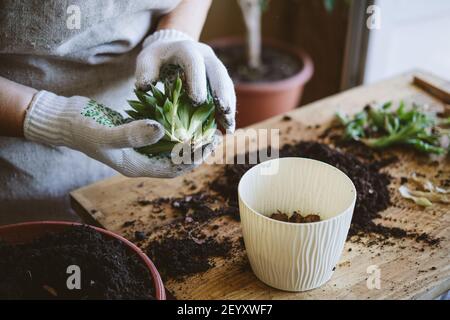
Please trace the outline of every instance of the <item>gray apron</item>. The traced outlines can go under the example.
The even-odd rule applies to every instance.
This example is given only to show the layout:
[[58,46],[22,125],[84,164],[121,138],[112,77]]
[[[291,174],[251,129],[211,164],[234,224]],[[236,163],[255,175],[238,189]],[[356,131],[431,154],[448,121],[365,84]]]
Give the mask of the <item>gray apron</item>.
[[[122,110],[126,105],[126,100],[133,96],[135,61],[143,39],[150,33],[158,17],[172,10],[181,0],[47,0],[1,0],[0,5],[0,76],[35,89],[43,89],[65,96],[79,95],[89,97],[117,110]],[[50,147],[17,138],[0,137],[0,224],[29,220],[57,219],[72,220],[77,218],[71,213],[68,193],[72,190],[115,174],[113,170],[79,152],[61,147]]]

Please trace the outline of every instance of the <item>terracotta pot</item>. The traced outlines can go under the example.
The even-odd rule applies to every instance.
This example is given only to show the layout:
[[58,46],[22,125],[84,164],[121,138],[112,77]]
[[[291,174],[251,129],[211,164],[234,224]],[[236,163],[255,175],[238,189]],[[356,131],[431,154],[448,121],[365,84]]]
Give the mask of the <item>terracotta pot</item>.
[[[10,243],[26,243],[49,232],[60,232],[75,225],[82,225],[78,223],[58,221],[37,221],[1,226],[0,229],[0,239],[1,239]],[[166,300],[166,296],[164,286],[161,278],[156,268],[150,259],[134,244],[122,237],[110,231],[95,227],[89,226],[109,238],[114,238],[122,242],[129,250],[130,254],[136,254],[142,262],[148,269],[153,279],[149,279],[154,287],[155,297],[158,300]]]
[[[297,74],[285,79],[276,81],[252,83],[239,83],[235,84],[235,88],[237,97],[237,127],[244,127],[291,110],[295,108],[299,105],[305,84],[309,81],[313,74],[314,69],[312,60],[307,53],[302,50],[273,39],[265,39],[263,42],[265,46],[275,47],[296,57],[302,62],[303,67]],[[213,48],[240,45],[245,45],[244,39],[237,37],[227,37],[208,42]]]

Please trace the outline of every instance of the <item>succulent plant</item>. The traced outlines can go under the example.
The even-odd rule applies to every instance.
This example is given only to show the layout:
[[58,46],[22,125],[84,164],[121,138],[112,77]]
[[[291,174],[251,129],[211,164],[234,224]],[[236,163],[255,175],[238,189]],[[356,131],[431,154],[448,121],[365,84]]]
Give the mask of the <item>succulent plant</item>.
[[337,113],[337,117],[345,128],[345,137],[349,139],[360,141],[370,147],[380,149],[395,145],[405,145],[410,146],[421,152],[440,155],[447,151],[440,144],[441,135],[436,127],[437,123],[435,117],[420,110],[420,108],[416,105],[407,110],[404,102],[401,102],[399,106],[396,110],[391,110],[392,102],[388,102],[380,106],[375,106],[369,105],[362,111],[350,118],[342,114]]
[[196,107],[188,95],[186,89],[183,85],[183,73],[175,66],[170,66],[161,72],[164,86],[164,90],[160,90],[156,86],[152,84],[150,90],[147,92],[136,89],[135,93],[138,100],[129,100],[128,103],[133,109],[126,111],[131,118],[136,120],[145,119],[157,120],[164,128],[165,134],[163,138],[155,144],[136,149],[141,153],[151,156],[162,154],[169,154],[178,143],[189,144],[192,152],[212,142],[217,127],[215,119],[215,105],[214,100],[208,87],[208,95],[207,100],[202,104]]

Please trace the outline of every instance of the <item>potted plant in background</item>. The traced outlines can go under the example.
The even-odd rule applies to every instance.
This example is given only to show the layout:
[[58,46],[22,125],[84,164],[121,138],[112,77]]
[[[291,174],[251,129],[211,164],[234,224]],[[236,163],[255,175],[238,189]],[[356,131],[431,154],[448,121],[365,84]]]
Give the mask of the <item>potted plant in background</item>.
[[243,13],[247,34],[246,39],[235,37],[223,38],[210,42],[218,56],[226,66],[234,82],[238,101],[237,126],[243,127],[293,109],[298,106],[305,85],[313,75],[313,62],[307,53],[300,49],[285,43],[271,39],[261,39],[261,21],[262,15],[269,5],[269,0],[237,0]]

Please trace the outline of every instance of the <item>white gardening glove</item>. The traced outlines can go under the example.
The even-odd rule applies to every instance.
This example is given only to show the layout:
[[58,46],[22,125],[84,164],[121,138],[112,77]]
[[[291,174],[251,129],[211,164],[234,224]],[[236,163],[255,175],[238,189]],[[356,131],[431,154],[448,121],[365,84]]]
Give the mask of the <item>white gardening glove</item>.
[[195,41],[187,35],[179,31],[171,29],[164,29],[156,32],[147,38],[144,42],[142,51],[137,58],[136,77],[137,80],[136,85],[139,89],[146,91],[150,90],[150,85],[158,81],[161,67],[165,64],[175,64],[181,66],[184,70],[186,78],[188,91],[190,97],[195,103],[200,104],[204,102],[207,98],[207,80],[208,78],[213,97],[217,101],[218,108],[217,113],[219,117],[217,121],[229,132],[234,132],[235,126],[236,97],[232,80],[231,80],[225,67],[208,45]]
[[[46,91],[40,91],[35,96],[27,112],[24,123],[24,134],[26,139],[37,142],[57,146],[65,146],[80,151],[93,158],[111,167],[124,175],[132,177],[154,177],[165,178],[174,177],[192,169],[201,163],[183,164],[175,165],[169,157],[149,157],[139,153],[133,149],[154,144],[164,136],[164,129],[158,122],[151,120],[126,121],[121,114],[96,102],[85,97],[76,96],[68,98],[56,95]],[[203,155],[207,157],[212,149],[212,145],[208,145]]]

